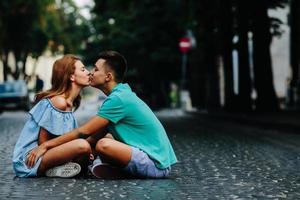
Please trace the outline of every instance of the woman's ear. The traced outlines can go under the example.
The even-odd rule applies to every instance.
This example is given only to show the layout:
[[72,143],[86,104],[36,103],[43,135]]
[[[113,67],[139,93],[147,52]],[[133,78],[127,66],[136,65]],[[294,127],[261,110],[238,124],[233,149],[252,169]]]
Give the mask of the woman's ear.
[[70,77],[70,79],[73,83],[75,81],[75,77],[73,73]]

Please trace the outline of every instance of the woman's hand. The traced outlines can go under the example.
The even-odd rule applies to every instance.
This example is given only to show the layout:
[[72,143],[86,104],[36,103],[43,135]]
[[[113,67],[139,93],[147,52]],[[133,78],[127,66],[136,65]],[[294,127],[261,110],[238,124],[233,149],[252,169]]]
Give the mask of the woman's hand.
[[32,168],[36,162],[41,156],[45,154],[47,150],[46,145],[45,147],[42,143],[40,146],[38,146],[29,152],[28,156],[27,154],[26,165],[29,167],[27,168]]

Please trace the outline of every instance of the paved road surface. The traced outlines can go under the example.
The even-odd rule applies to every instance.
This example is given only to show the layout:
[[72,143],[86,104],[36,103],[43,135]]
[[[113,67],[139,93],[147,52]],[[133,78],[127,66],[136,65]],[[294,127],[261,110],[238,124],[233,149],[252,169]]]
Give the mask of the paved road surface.
[[[220,119],[208,118],[203,115],[184,116],[179,112],[164,111],[158,114],[167,130],[180,163],[173,166],[171,178],[156,180],[131,179],[127,180],[103,180],[90,177],[66,179],[54,178],[16,178],[13,172],[11,162],[12,151],[19,133],[23,126],[27,113],[19,112],[6,112],[0,116],[0,147],[0,199],[271,199],[300,199],[300,134],[270,129],[265,129],[260,126],[240,124]],[[86,107],[76,114],[81,124],[95,111]]]

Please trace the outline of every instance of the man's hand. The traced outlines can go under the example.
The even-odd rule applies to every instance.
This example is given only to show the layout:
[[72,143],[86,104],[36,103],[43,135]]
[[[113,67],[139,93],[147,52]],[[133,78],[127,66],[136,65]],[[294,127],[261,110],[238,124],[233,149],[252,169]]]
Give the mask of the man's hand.
[[103,138],[106,134],[107,130],[105,129],[103,130],[102,130],[92,135],[86,139],[90,144],[92,147],[96,147],[95,146],[99,139]]
[[42,145],[38,146],[29,152],[29,153],[26,160],[26,165],[29,167],[27,168],[32,168],[36,162],[41,156],[45,154],[47,150],[46,145],[45,147],[42,143]]

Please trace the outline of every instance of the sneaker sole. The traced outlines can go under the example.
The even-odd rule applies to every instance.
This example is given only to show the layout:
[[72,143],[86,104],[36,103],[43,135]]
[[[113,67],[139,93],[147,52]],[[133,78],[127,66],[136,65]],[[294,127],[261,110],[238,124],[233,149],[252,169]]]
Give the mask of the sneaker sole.
[[46,171],[45,175],[48,177],[55,177],[68,178],[73,177],[79,174],[81,170],[81,166],[79,164],[70,162],[68,163],[66,163],[66,164],[54,167]]
[[97,164],[91,167],[90,170],[93,175],[98,178],[102,178],[106,179],[113,178],[121,178],[125,176],[125,174],[119,169],[110,165],[105,163],[100,163],[102,164]]

